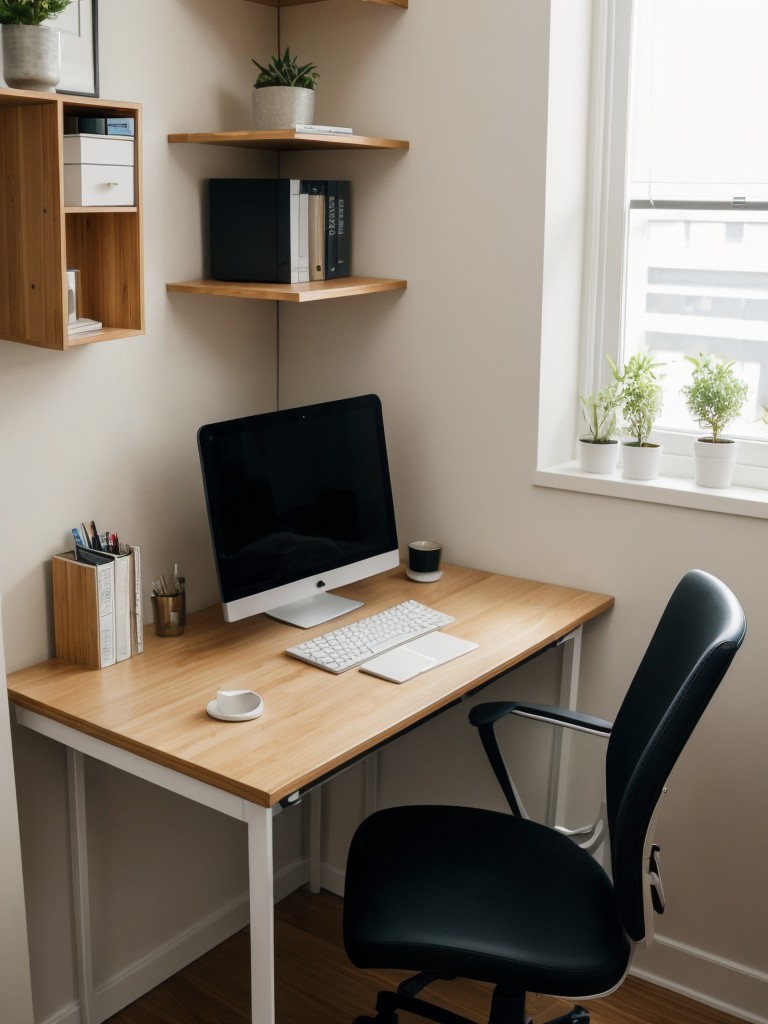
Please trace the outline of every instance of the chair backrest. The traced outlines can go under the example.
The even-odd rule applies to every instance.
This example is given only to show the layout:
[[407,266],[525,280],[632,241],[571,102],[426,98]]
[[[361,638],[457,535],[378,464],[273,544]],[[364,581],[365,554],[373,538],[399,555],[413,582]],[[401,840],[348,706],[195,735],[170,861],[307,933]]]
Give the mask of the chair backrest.
[[745,635],[746,623],[740,603],[723,583],[706,573],[695,569],[684,576],[670,598],[614,722],[606,757],[606,795],[613,879],[621,919],[628,935],[637,942],[645,937],[643,852],[654,811],[673,767],[694,728],[726,672]]

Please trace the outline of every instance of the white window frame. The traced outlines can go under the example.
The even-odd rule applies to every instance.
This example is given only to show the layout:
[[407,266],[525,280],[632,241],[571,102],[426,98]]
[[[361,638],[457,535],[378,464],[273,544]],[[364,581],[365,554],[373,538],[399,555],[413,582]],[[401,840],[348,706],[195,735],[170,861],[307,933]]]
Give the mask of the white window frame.
[[[590,163],[587,169],[588,186],[583,275],[581,360],[576,394],[589,394],[608,380],[606,353],[617,359],[623,325],[626,202],[625,191],[629,122],[630,74],[634,0],[595,0],[593,11],[593,51],[591,91]],[[694,427],[690,433],[654,431],[654,437],[665,445],[661,476],[653,482],[624,481],[617,472],[610,476],[582,473],[576,459],[576,439],[584,426],[580,420],[574,424],[573,447],[569,460],[554,465],[540,464],[534,475],[534,484],[558,488],[750,516],[768,519],[768,443],[742,440],[733,486],[722,491],[695,485],[691,439],[699,434]],[[541,407],[546,410],[546,384],[542,380]],[[575,416],[581,415],[574,405]]]

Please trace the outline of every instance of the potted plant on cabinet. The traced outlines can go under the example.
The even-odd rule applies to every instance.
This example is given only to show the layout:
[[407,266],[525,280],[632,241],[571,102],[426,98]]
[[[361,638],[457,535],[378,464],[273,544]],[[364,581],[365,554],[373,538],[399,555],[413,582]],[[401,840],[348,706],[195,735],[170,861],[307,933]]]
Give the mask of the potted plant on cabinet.
[[313,124],[316,82],[319,73],[313,63],[300,65],[287,47],[283,56],[273,56],[266,67],[252,59],[261,72],[254,83],[253,98],[253,119],[255,128],[261,130],[290,129],[297,124]]
[[731,485],[737,454],[737,443],[732,439],[722,437],[722,432],[740,413],[747,395],[747,384],[735,375],[733,362],[726,362],[710,354],[700,354],[698,358],[685,356],[693,365],[692,382],[681,389],[692,417],[700,427],[710,429],[710,435],[696,439],[694,443],[695,480],[698,485],[715,488],[724,488]]
[[0,22],[2,26],[3,76],[7,85],[14,88],[53,92],[60,79],[61,68],[59,31],[45,22],[54,18],[68,7],[72,0],[0,0]]
[[663,446],[649,440],[656,419],[661,409],[663,394],[660,377],[657,373],[662,364],[656,362],[652,354],[639,352],[632,355],[621,372],[609,356],[609,361],[615,380],[619,386],[622,418],[622,429],[631,439],[621,444],[622,464],[622,476],[628,479],[641,480],[655,479],[658,475]]
[[594,473],[611,473],[617,466],[619,447],[615,434],[617,429],[617,417],[621,399],[618,383],[612,381],[597,393],[586,396],[579,396],[583,416],[588,428],[588,435],[579,439],[580,464],[583,471]]

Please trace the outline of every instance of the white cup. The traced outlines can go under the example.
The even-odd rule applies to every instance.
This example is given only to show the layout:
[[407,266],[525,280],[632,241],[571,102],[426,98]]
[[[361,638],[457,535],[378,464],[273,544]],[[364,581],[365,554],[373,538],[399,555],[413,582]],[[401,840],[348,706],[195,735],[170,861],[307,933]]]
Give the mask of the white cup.
[[220,714],[231,715],[238,715],[253,712],[261,699],[251,690],[218,690],[216,705]]

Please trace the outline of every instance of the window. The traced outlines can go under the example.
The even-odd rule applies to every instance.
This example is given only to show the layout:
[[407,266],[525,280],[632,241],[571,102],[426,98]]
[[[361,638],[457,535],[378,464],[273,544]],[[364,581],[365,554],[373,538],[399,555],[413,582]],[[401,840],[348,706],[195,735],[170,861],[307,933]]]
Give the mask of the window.
[[598,262],[604,267],[592,320],[596,340],[585,379],[590,390],[606,380],[606,352],[620,361],[639,350],[651,350],[666,366],[664,406],[655,433],[670,453],[688,454],[691,437],[702,433],[687,411],[680,390],[692,370],[684,356],[708,352],[735,362],[737,371],[749,384],[748,399],[739,421],[728,428],[729,435],[741,437],[740,462],[768,467],[768,424],[762,418],[768,399],[768,135],[763,128],[765,98],[768,94],[768,63],[764,58],[764,41],[768,34],[767,0],[605,0],[605,68],[601,98],[605,126],[606,164],[613,181],[601,176],[603,214],[607,228]]

